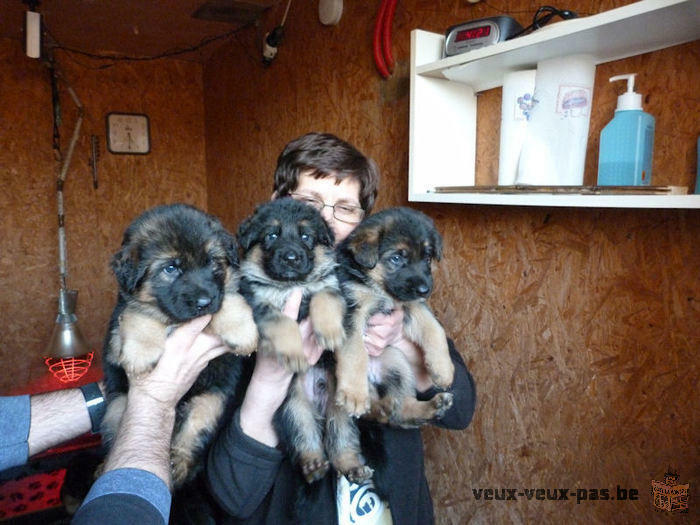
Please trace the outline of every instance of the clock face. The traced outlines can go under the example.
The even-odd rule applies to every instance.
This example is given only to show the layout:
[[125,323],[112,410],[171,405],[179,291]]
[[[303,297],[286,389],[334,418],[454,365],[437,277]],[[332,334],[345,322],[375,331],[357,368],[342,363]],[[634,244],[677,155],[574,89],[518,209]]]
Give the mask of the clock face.
[[148,154],[150,150],[149,121],[148,116],[143,114],[115,113],[108,113],[106,118],[107,128],[107,145],[108,149],[111,153],[124,154]]

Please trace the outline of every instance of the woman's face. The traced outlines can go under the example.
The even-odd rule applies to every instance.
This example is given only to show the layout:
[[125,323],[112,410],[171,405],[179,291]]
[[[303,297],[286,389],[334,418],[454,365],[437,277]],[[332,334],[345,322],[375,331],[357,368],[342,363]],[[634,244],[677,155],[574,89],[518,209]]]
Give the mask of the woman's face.
[[[347,177],[338,183],[337,179],[333,176],[315,178],[307,173],[303,173],[299,175],[297,187],[292,193],[292,197],[299,200],[306,200],[313,199],[325,205],[321,210],[322,215],[334,233],[336,244],[348,236],[361,220],[363,214],[360,205],[360,183],[355,177]],[[358,222],[351,223],[339,220],[338,216]],[[355,218],[351,212],[357,208],[359,213],[355,213]],[[335,213],[333,206],[336,206]]]

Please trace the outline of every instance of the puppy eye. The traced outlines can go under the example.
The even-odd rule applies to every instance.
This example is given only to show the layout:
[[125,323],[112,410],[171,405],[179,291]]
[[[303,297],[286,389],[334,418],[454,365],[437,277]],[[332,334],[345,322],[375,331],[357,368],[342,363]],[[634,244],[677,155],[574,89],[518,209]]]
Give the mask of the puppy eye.
[[394,254],[390,256],[389,261],[394,264],[399,264],[403,261],[403,257],[399,254]]
[[266,234],[266,240],[271,241],[273,241],[277,239],[278,238],[278,234],[273,232]]
[[169,275],[171,275],[175,274],[179,272],[179,268],[175,265],[174,264],[170,264],[163,268],[163,272]]
[[310,235],[306,233],[302,233],[300,236],[300,237],[302,241],[306,241],[310,240]]

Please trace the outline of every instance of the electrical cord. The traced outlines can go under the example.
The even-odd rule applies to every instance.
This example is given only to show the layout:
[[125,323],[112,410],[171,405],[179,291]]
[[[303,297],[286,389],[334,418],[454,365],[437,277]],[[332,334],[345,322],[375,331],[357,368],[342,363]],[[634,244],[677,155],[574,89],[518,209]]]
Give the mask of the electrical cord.
[[519,37],[536,30],[546,25],[553,17],[558,16],[565,20],[570,19],[577,18],[578,14],[573,11],[565,9],[563,10],[550,6],[540,6],[537,10],[533,18],[533,23],[524,28],[509,39],[511,39]]
[[46,27],[44,28],[56,43],[53,49],[59,49],[94,59],[117,61],[147,61],[176,56],[197,51],[209,44],[216,41],[227,38],[240,32],[255,24],[254,20],[245,24],[237,28],[230,31],[209,37],[203,38],[198,44],[166,51],[155,55],[139,57],[135,56],[115,54],[103,54],[93,53],[66,46],[60,44]]
[[291,4],[291,0],[288,0],[287,5],[282,20],[279,25],[275,27],[272,31],[268,32],[263,40],[262,59],[264,65],[269,66],[277,55],[279,45],[281,44],[284,36],[284,25],[286,21],[289,10]]

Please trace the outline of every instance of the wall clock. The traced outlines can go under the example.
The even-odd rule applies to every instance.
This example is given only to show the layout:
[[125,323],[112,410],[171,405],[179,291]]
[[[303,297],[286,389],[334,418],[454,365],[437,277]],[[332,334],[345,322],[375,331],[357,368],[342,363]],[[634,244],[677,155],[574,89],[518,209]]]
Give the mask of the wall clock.
[[106,117],[107,139],[107,147],[110,152],[114,154],[148,154],[150,151],[150,140],[149,119],[147,115],[143,114],[109,112]]

